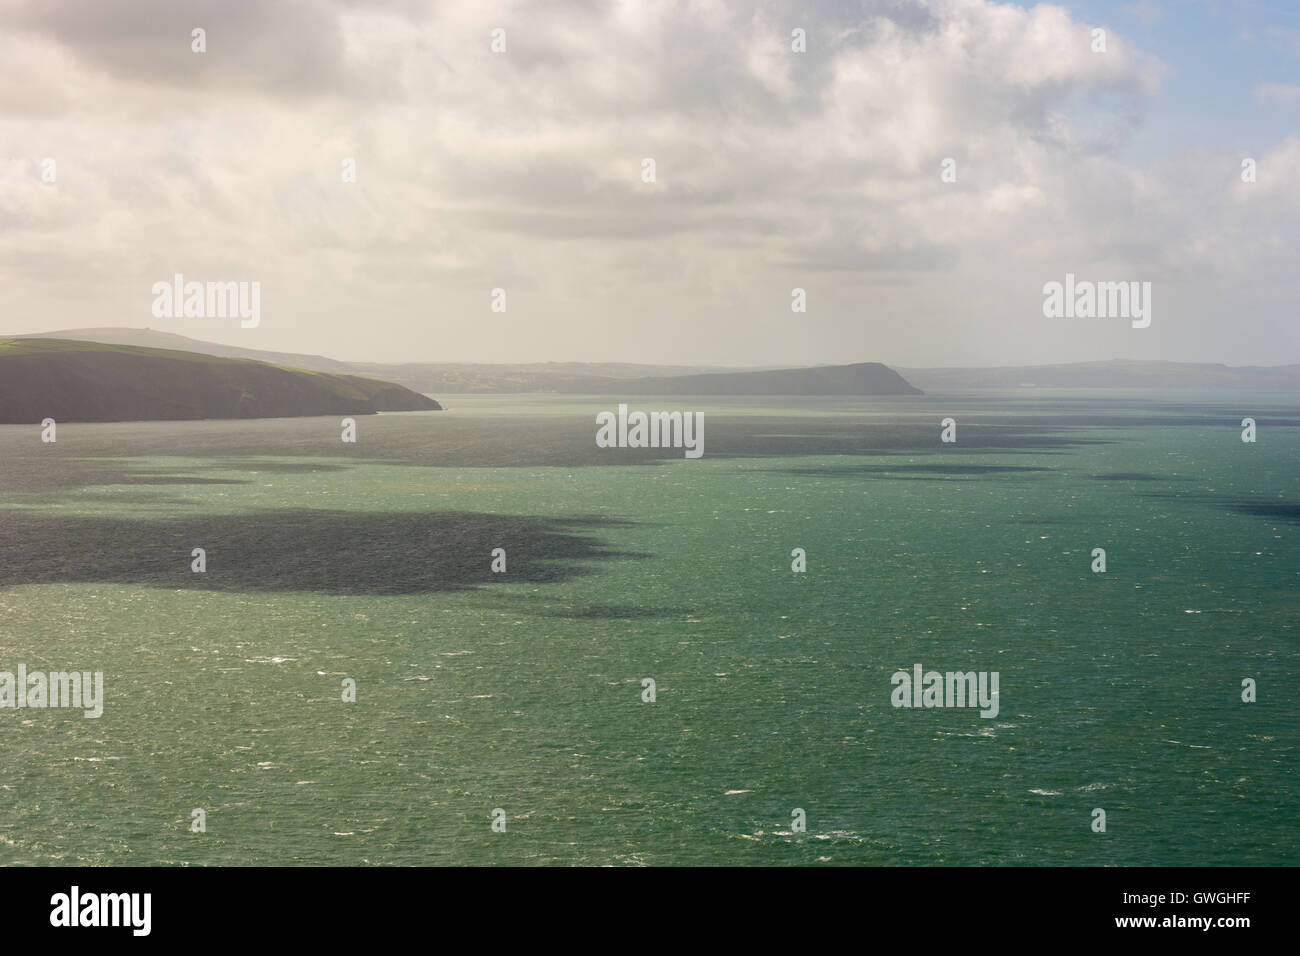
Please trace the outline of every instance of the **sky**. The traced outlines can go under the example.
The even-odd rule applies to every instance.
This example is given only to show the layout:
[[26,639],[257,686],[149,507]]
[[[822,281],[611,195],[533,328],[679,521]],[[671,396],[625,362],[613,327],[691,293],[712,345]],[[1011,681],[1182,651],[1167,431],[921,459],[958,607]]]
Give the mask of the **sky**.
[[[1286,0],[1167,0],[1023,5],[973,0],[865,0],[861,2],[415,2],[411,0],[62,0],[0,0],[0,334],[105,326],[147,327],[233,345],[362,361],[582,361],[751,366],[879,361],[904,367],[1042,364],[1118,358],[1273,365],[1300,362],[1300,5]],[[1123,316],[1055,318],[1044,315],[1045,284],[1077,281],[1150,283],[1150,325],[1140,329]],[[187,281],[258,282],[261,314],[254,328],[231,316],[156,316],[154,286],[179,274]],[[806,311],[791,310],[801,288]]]

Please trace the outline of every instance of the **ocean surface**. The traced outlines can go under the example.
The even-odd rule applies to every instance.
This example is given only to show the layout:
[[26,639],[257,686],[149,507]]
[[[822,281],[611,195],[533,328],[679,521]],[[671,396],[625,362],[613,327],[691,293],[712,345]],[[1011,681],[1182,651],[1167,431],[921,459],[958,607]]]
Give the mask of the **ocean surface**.
[[[40,426],[0,426],[0,669],[103,671],[105,703],[98,720],[69,709],[0,708],[0,864],[1247,865],[1300,863],[1300,395],[1050,392],[857,399],[623,399],[634,409],[703,411],[705,457],[687,461],[679,449],[597,449],[595,415],[618,400],[583,396],[437,396],[447,411],[357,417],[357,443],[343,444],[337,418],[58,425],[56,444],[42,444]],[[926,670],[999,672],[999,711],[893,708],[891,675],[920,663]],[[942,418],[957,419],[957,443],[940,443]],[[1258,442],[1242,443],[1240,420],[1257,419]],[[207,572],[191,572],[192,548],[206,548]],[[491,572],[492,549],[506,549],[507,572]],[[807,572],[791,572],[793,548],[806,549]],[[1093,548],[1106,549],[1106,573],[1091,572]],[[1257,682],[1257,702],[1242,702],[1242,679]],[[1106,833],[1092,832],[1094,808],[1106,810]],[[207,832],[191,832],[193,810],[202,808]],[[356,681],[356,702],[342,701],[344,679]]]

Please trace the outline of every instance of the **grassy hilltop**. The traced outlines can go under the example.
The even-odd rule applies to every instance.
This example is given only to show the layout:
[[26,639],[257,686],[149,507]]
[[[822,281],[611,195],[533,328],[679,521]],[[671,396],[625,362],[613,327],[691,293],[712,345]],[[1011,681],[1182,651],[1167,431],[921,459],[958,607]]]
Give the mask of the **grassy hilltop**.
[[218,419],[370,414],[382,411],[436,410],[442,407],[434,400],[397,384],[357,376],[290,368],[252,360],[216,357],[192,352],[57,339],[0,339],[0,423],[35,423],[49,416],[57,421],[103,422],[108,421]]

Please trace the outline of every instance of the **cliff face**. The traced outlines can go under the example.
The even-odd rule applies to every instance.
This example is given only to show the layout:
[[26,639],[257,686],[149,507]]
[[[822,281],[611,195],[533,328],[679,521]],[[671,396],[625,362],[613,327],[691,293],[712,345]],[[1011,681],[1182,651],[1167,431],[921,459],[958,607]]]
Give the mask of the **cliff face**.
[[37,423],[44,419],[90,422],[147,420],[222,419],[370,414],[383,411],[440,410],[438,402],[399,385],[361,377],[293,369],[250,360],[219,358],[196,353],[55,339],[0,339],[0,423]]
[[912,395],[924,394],[891,369],[879,363],[859,363],[849,365],[757,371],[699,374],[664,377],[632,378],[620,380],[595,379],[574,383],[570,390],[578,393],[668,395]]

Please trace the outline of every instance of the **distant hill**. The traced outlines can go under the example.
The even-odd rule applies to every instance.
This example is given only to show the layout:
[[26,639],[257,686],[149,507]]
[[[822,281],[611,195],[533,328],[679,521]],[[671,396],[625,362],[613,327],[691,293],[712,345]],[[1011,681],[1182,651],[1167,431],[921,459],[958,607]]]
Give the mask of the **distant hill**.
[[[502,364],[416,362],[392,364],[342,361],[317,355],[265,351],[207,342],[153,329],[95,328],[12,336],[18,339],[58,338],[188,352],[261,361],[293,368],[380,379],[423,393],[510,393],[533,392],[605,394],[745,394],[733,388],[754,389],[756,394],[916,394],[898,388],[898,383],[928,392],[1024,388],[1134,388],[1300,390],[1300,365],[1268,367],[1124,360],[1047,365],[976,368],[893,368],[894,382],[881,373],[834,373],[830,369],[890,369],[873,364],[798,369],[565,362]],[[731,379],[731,375],[779,374],[777,379]],[[691,377],[695,382],[667,382]]]
[[616,380],[600,379],[580,380],[572,384],[570,391],[578,393],[645,395],[911,395],[924,394],[894,371],[879,363],[858,364],[758,371],[740,371]]
[[1136,388],[1300,390],[1300,365],[1264,367],[1252,366],[1235,367],[1217,363],[1186,363],[1151,361],[1112,360],[1106,361],[1052,365],[969,368],[898,369],[912,382],[930,392],[960,390],[1038,388],[1095,388],[1128,389]]
[[349,374],[351,370],[348,363],[315,355],[266,351],[208,342],[173,333],[145,328],[108,327],[61,330],[53,332],[9,336],[15,339],[50,338],[159,349],[176,350],[229,358],[243,358],[295,368]]
[[767,368],[750,369],[709,366],[672,366],[624,363],[531,363],[527,364],[413,363],[394,364],[345,362],[314,355],[262,351],[212,343],[151,329],[99,328],[13,336],[18,339],[61,338],[117,345],[179,350],[231,358],[253,359],[296,368],[380,378],[423,393],[522,393],[726,395],[760,394],[779,395],[832,395],[921,394],[894,372],[879,363],[795,369]]
[[0,339],[0,423],[37,423],[48,416],[58,421],[94,422],[140,420],[218,419],[369,414],[381,411],[440,410],[438,402],[394,383],[354,376],[281,367],[269,363],[179,351],[46,338]]
[[567,392],[573,382],[597,378],[618,379],[737,370],[714,366],[702,367],[617,363],[565,363],[491,364],[418,362],[394,364],[340,361],[316,355],[265,351],[213,343],[147,328],[91,328],[10,336],[14,338],[53,338],[186,351],[223,357],[252,359],[295,368],[380,378],[425,393],[474,393]]

